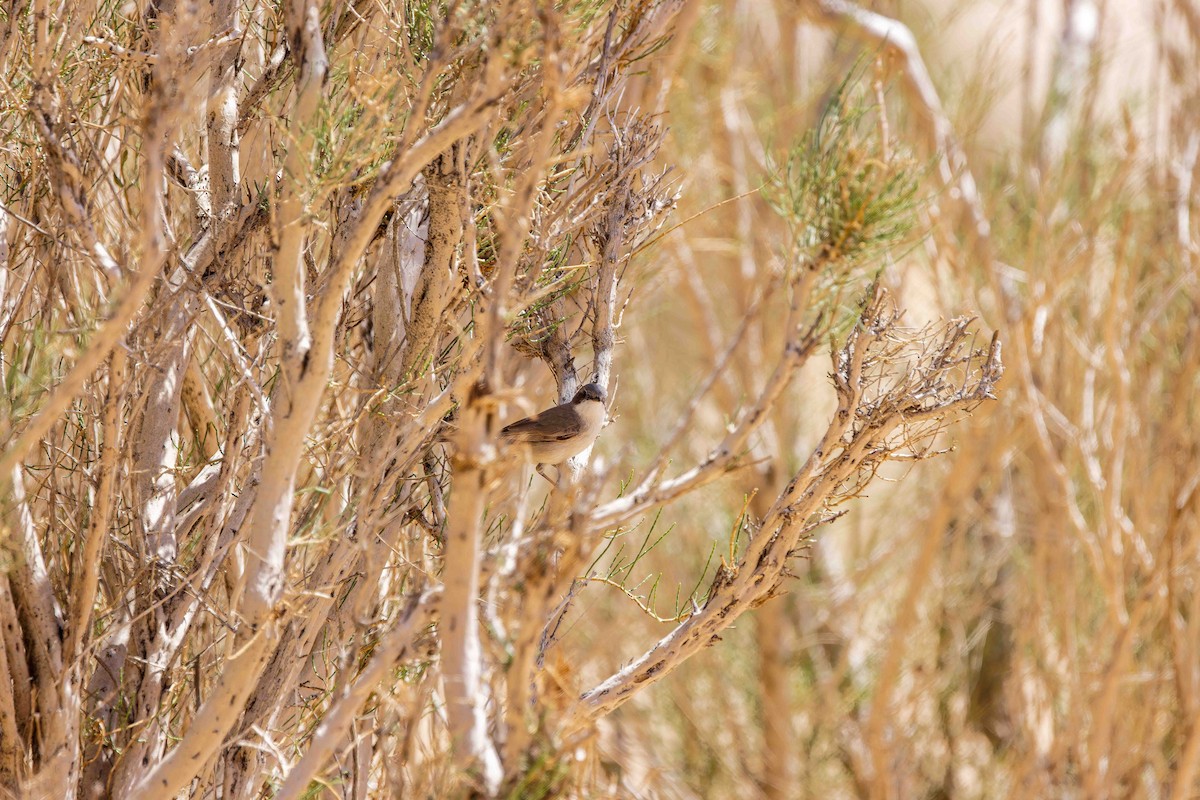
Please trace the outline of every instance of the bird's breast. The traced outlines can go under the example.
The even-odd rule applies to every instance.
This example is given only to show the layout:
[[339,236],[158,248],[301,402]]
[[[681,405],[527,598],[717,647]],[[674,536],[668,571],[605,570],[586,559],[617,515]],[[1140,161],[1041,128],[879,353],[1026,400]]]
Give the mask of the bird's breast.
[[589,400],[577,404],[576,409],[583,421],[585,426],[586,436],[593,438],[598,434],[606,418],[606,411],[603,403],[593,400]]

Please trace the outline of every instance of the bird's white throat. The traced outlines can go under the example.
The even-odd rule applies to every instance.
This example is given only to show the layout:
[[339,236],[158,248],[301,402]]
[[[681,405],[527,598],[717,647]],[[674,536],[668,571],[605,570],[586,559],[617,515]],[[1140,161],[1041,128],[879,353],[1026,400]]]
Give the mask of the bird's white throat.
[[585,400],[575,405],[576,410],[584,421],[588,434],[593,435],[598,434],[605,421],[606,411],[603,403],[596,400]]

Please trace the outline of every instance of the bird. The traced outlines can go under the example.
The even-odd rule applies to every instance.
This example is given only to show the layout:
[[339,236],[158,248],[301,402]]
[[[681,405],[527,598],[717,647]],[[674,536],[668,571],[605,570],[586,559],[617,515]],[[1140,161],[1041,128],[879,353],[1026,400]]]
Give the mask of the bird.
[[548,481],[554,483],[541,468],[545,465],[557,465],[582,452],[593,444],[606,420],[605,404],[607,397],[604,387],[597,383],[588,383],[579,389],[571,400],[505,426],[500,433],[501,440],[510,445],[526,447],[529,459],[536,465],[536,470]]

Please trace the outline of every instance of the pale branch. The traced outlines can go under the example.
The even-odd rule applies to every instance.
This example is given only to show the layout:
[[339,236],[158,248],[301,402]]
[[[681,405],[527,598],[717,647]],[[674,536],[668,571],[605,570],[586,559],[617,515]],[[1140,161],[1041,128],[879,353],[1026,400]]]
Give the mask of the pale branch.
[[177,183],[187,191],[195,206],[196,219],[204,224],[211,215],[211,203],[209,195],[207,176],[203,175],[195,168],[181,148],[176,144],[168,155],[166,163],[167,173],[170,179]]
[[270,412],[270,403],[262,392],[262,388],[253,373],[247,354],[243,352],[242,345],[215,299],[205,291],[205,307],[221,334],[219,338],[214,338],[214,344],[218,347],[225,345],[229,359],[238,371],[242,384],[246,386],[256,401],[256,409],[265,420]]
[[531,343],[529,337],[516,338],[513,345],[520,352],[530,352],[544,361],[554,377],[560,401],[569,400],[578,388],[578,377],[571,340],[567,334],[566,303],[563,297],[559,297],[535,312],[544,332],[536,344]]
[[99,578],[101,553],[106,535],[113,502],[113,488],[117,471],[120,395],[124,388],[126,359],[124,349],[116,348],[110,356],[107,395],[102,424],[102,442],[97,474],[96,500],[92,508],[87,536],[76,568],[74,584],[71,591],[72,603],[66,629],[66,644],[63,657],[72,670],[81,668],[74,663],[89,629]]
[[441,323],[451,299],[453,281],[456,271],[456,252],[465,227],[459,198],[466,192],[468,178],[461,165],[465,143],[459,143],[438,156],[423,171],[428,200],[428,221],[423,263],[412,292],[411,307],[404,328],[398,377],[406,378],[414,374],[420,362],[430,358],[438,343],[437,334],[443,327]]
[[[207,110],[208,178],[209,209],[214,221],[217,240],[223,240],[223,228],[236,215],[240,189],[239,158],[236,126],[239,114],[237,84],[240,55],[237,48],[224,48],[214,61],[209,79],[210,84]],[[241,38],[239,6],[232,0],[217,0],[212,7],[212,26],[215,31],[229,31],[230,37]]]
[[[307,660],[312,657],[314,644],[337,618],[335,613],[338,587],[359,567],[360,548],[339,545],[323,558],[300,594],[304,599],[297,598],[296,611],[248,701],[242,725],[260,724],[273,729],[277,717],[284,711],[287,694],[295,690],[301,671],[307,668]],[[233,769],[242,772],[240,776],[230,778],[230,784],[250,786],[257,774],[248,757],[256,748],[243,747],[239,758],[235,758]],[[353,598],[347,597],[347,603],[353,602]]]
[[506,690],[504,755],[506,763],[517,763],[531,744],[536,726],[533,712],[536,707],[538,679],[543,667],[543,658],[548,639],[547,620],[554,618],[554,609],[575,582],[575,577],[583,567],[583,558],[587,548],[586,509],[594,506],[602,481],[592,480],[566,484],[565,491],[556,491],[549,497],[545,513],[535,530],[514,540],[510,551],[514,556],[507,568],[493,576],[494,595],[501,595],[500,587],[495,585],[506,577],[521,576],[515,586],[509,579],[508,601],[513,607],[511,633],[505,637],[509,656],[505,679]]
[[[379,177],[371,189],[330,269],[330,273],[317,300],[313,325],[318,334],[329,331],[342,302],[342,296],[351,272],[372,240],[384,215],[391,207],[396,196],[406,190],[429,163],[456,142],[475,133],[485,123],[485,113],[500,100],[506,88],[506,81],[498,66],[485,70],[484,79],[469,99],[446,114],[440,122],[415,141],[411,147],[384,166]],[[319,353],[332,346],[332,341],[314,340],[313,346]],[[489,61],[489,65],[502,60],[497,56]]]
[[816,21],[828,26],[839,26],[842,30],[870,43],[897,53],[905,63],[905,86],[917,109],[926,115],[935,152],[939,154],[938,166],[940,179],[947,186],[956,185],[974,223],[976,236],[983,242],[990,238],[990,224],[964,152],[958,143],[929,72],[924,63],[916,39],[909,28],[897,20],[860,7],[846,0],[809,0],[808,9]]
[[158,367],[148,379],[142,394],[143,410],[138,416],[130,441],[132,453],[133,501],[138,509],[136,521],[138,537],[158,565],[167,568],[174,564],[178,551],[176,536],[176,490],[174,470],[178,461],[178,440],[176,432],[181,409],[183,377],[190,354],[190,307],[197,299],[189,293],[170,303],[165,312],[163,347],[157,355]]
[[252,86],[248,89],[242,102],[235,130],[239,138],[245,136],[253,124],[267,107],[264,101],[294,67],[294,60],[286,58],[289,51],[286,41],[275,46],[261,73]]
[[[11,689],[11,698],[5,696],[4,701],[6,705],[11,703],[18,729],[26,736],[31,735],[33,723],[34,699],[33,681],[29,671],[28,652],[21,631],[11,630],[6,627],[3,631],[3,647],[7,664],[6,672],[12,681],[4,686]],[[12,580],[7,574],[0,576],[0,612],[6,620],[19,620],[18,612],[12,586]],[[22,739],[15,739],[11,744],[16,745]]]
[[[141,267],[109,317],[90,338],[88,346],[65,377],[52,390],[49,398],[0,457],[0,482],[10,475],[13,466],[23,460],[30,449],[50,431],[83,388],[88,379],[124,337],[134,319],[139,313],[149,292],[166,261],[166,252],[161,246],[151,247],[158,229],[157,225],[147,224],[142,227],[140,238],[144,255]],[[192,246],[183,260],[186,267],[192,269],[205,266],[212,257],[212,237],[204,234]],[[161,148],[151,148],[149,156],[159,152],[157,176],[163,167]],[[149,175],[154,163],[148,158],[146,171]],[[162,220],[156,208],[150,208],[155,219]],[[158,194],[156,189],[146,188],[144,192]]]
[[184,372],[181,396],[184,411],[196,446],[204,462],[211,463],[220,456],[216,440],[218,428],[217,413],[205,383],[205,378],[195,356],[194,346]]
[[[568,137],[567,150],[555,159],[570,165],[564,192],[553,181],[546,186],[543,194],[555,193],[536,212],[538,226],[533,237],[541,244],[578,238],[576,232],[585,232],[601,251],[594,272],[590,277],[586,316],[592,321],[593,368],[591,380],[609,385],[616,331],[619,318],[618,288],[626,262],[641,242],[640,235],[675,204],[663,189],[663,174],[648,180],[640,171],[656,157],[663,133],[636,113],[621,124],[609,115],[609,135],[613,138],[605,158],[596,158],[598,147],[592,147],[593,125],[602,109],[594,106],[598,97],[613,102],[624,85],[623,78],[611,83],[605,69],[594,76],[595,83],[592,104],[583,110],[583,118],[594,117],[581,133]],[[573,293],[574,270],[564,270],[545,280],[546,258],[534,259],[520,279],[525,293],[518,307],[533,324],[515,342],[519,351],[543,359],[555,376],[561,403],[570,399],[577,385],[570,339],[562,326],[567,317],[564,299]],[[610,47],[611,29],[607,32],[605,48]]]
[[460,417],[458,448],[453,462],[454,478],[448,505],[444,554],[441,638],[442,643],[441,668],[453,758],[460,770],[477,780],[485,793],[491,795],[498,791],[504,772],[495,745],[489,736],[486,710],[487,696],[483,688],[482,659],[478,614],[482,537],[481,523],[487,497],[488,463],[493,456],[490,452],[488,423],[490,399],[480,387],[473,387],[467,395]]
[[283,565],[293,500],[292,491],[305,432],[310,428],[329,370],[320,354],[314,356],[308,316],[302,251],[307,229],[301,220],[305,212],[306,174],[315,135],[314,131],[328,65],[316,4],[305,0],[293,0],[287,7],[287,25],[293,56],[300,63],[294,121],[297,132],[285,158],[277,215],[279,241],[271,290],[275,301],[282,380],[271,405],[276,417],[266,430],[266,462],[246,541],[249,558],[242,614],[253,629],[265,620],[283,588]]
[[599,506],[592,514],[592,528],[599,530],[610,529],[624,524],[649,509],[664,504],[714,481],[735,467],[753,433],[767,420],[771,408],[779,399],[797,371],[809,357],[820,340],[821,320],[802,332],[798,326],[815,276],[811,271],[802,269],[792,281],[788,314],[784,325],[785,337],[784,345],[773,370],[753,404],[742,410],[737,421],[716,448],[700,463],[675,478],[663,480],[660,475],[650,474],[624,496]]
[[130,796],[172,796],[197,774],[216,750],[238,718],[278,636],[271,615],[283,589],[284,558],[292,508],[295,474],[305,439],[325,388],[330,358],[311,353],[301,252],[305,226],[301,224],[306,187],[301,177],[306,174],[327,64],[317,6],[310,0],[293,0],[288,7],[287,25],[294,55],[300,62],[295,119],[298,134],[287,154],[279,203],[280,243],[273,287],[280,338],[279,349],[284,381],[271,408],[277,415],[265,435],[266,456],[246,538],[248,557],[240,606],[241,626],[237,639],[241,649],[227,661],[214,690],[199,709],[187,734],[131,786]]
[[267,636],[267,626],[260,626],[256,632],[226,659],[208,697],[193,716],[187,734],[166,753],[138,783],[131,786],[129,796],[138,800],[173,796],[204,767],[208,759],[220,746],[245,704],[265,661],[272,643]]
[[[49,398],[6,449],[0,461],[0,480],[7,480],[11,476],[13,467],[23,460],[31,448],[50,431],[83,388],[86,381],[109,355],[126,333],[130,323],[141,309],[151,287],[161,271],[165,256],[164,251],[147,248],[143,252],[149,253],[111,315],[89,340],[89,345],[61,382],[54,387]],[[147,224],[144,229],[143,240],[149,240],[153,224]]]
[[313,733],[313,738],[302,758],[287,772],[287,776],[275,796],[276,800],[293,800],[303,795],[331,755],[345,743],[345,738],[355,718],[368,698],[392,672],[396,665],[411,648],[422,629],[436,613],[441,590],[435,587],[411,598],[399,618],[391,623],[391,627],[376,646],[369,662],[352,682],[347,681],[333,698],[330,707]]
[[[754,532],[736,563],[723,564],[714,578],[705,604],[629,665],[584,693],[568,718],[566,730],[574,730],[615,709],[642,688],[660,680],[713,640],[747,611],[771,598],[786,575],[786,564],[811,530],[810,520],[822,520],[821,512],[862,489],[854,476],[888,456],[897,445],[887,441],[894,429],[906,429],[902,444],[931,439],[956,417],[963,415],[988,398],[1003,372],[997,339],[986,349],[972,348],[963,323],[957,320],[934,332],[904,333],[897,328],[897,316],[885,292],[876,287],[853,331],[835,357],[835,385],[840,401],[819,446],[788,484]],[[910,352],[918,363],[898,376],[891,372],[904,364],[897,353]]]
[[[208,508],[210,500],[206,497],[199,500],[188,516],[194,515],[195,521],[190,524],[186,521],[180,525],[180,536],[186,536],[192,525],[207,513],[208,518],[202,537],[203,547],[196,559],[193,574],[198,580],[184,579],[193,591],[193,598],[197,598],[210,589],[217,556],[229,547],[231,537],[223,542],[220,533],[221,522],[233,511],[234,503],[230,490],[235,476],[241,464],[242,454],[248,450],[252,452],[258,443],[259,428],[250,416],[250,392],[243,387],[237,393],[231,408],[235,413],[227,430],[216,472],[207,489],[211,496],[220,497],[220,502],[212,509]],[[192,612],[181,596],[173,609],[169,630],[186,631],[185,616]],[[243,494],[253,497],[252,488]]]
[[623,247],[626,221],[629,214],[630,191],[627,185],[621,185],[615,189],[609,201],[609,211],[599,235],[601,250],[593,296],[593,316],[592,335],[593,357],[593,382],[609,387],[615,341],[614,324],[614,308],[617,297],[617,273]]
[[[552,150],[558,135],[553,126],[544,125],[534,134],[522,153],[524,164],[510,192],[505,192],[497,206],[499,247],[498,257],[490,283],[490,301],[481,328],[476,334],[488,342],[484,355],[484,379],[497,384],[504,338],[501,333],[507,325],[508,300],[516,281],[517,271],[529,232],[543,174],[547,172],[553,156]],[[540,74],[543,99],[541,105],[546,119],[558,119],[566,108],[565,85],[567,77],[561,55],[557,12],[548,6],[538,14],[543,30],[541,59],[545,62]]]
[[[294,132],[284,161],[276,215],[276,234],[278,238],[271,287],[279,339],[279,356],[284,378],[275,410],[288,416],[294,402],[293,393],[302,390],[308,370],[312,346],[307,304],[306,274],[302,251],[307,237],[308,226],[302,223],[307,204],[308,168],[312,155],[318,114],[328,63],[319,23],[319,11],[315,3],[293,0],[287,6],[287,29],[292,54],[299,66],[292,128]],[[254,544],[268,544],[252,538]]]
[[[19,768],[23,760],[23,755],[17,715],[13,680],[5,647],[0,646],[0,783],[7,786],[16,785],[20,773]],[[0,592],[7,592],[7,578],[0,578],[4,585],[0,588]],[[0,611],[4,606],[0,604]]]
[[62,672],[61,630],[63,625],[62,612],[54,595],[45,559],[40,546],[35,525],[25,494],[23,469],[17,466],[11,476],[13,491],[12,498],[17,519],[16,531],[20,557],[8,575],[24,631],[28,633],[34,682],[39,712],[53,717],[43,721],[50,724],[40,730],[43,742],[54,742],[49,726],[61,723],[60,693],[57,678]]
[[861,7],[847,0],[807,0],[804,7],[814,21],[848,34],[871,46],[896,54],[903,65],[900,84],[924,129],[929,148],[936,160],[938,180],[949,191],[948,196],[957,202],[969,224],[971,250],[985,269],[992,288],[1008,322],[1016,322],[1023,314],[1019,302],[1002,273],[992,245],[990,219],[965,151],[959,141],[912,31],[900,21]]

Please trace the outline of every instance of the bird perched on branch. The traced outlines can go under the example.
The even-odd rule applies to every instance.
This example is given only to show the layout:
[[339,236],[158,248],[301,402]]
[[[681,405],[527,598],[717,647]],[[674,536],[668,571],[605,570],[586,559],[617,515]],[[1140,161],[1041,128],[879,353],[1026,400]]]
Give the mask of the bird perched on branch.
[[557,465],[584,451],[595,441],[606,419],[606,391],[598,383],[589,383],[580,388],[569,402],[558,405],[504,427],[500,434],[502,441],[527,448],[528,457],[534,463],[539,474],[554,484],[542,469],[544,465]]

